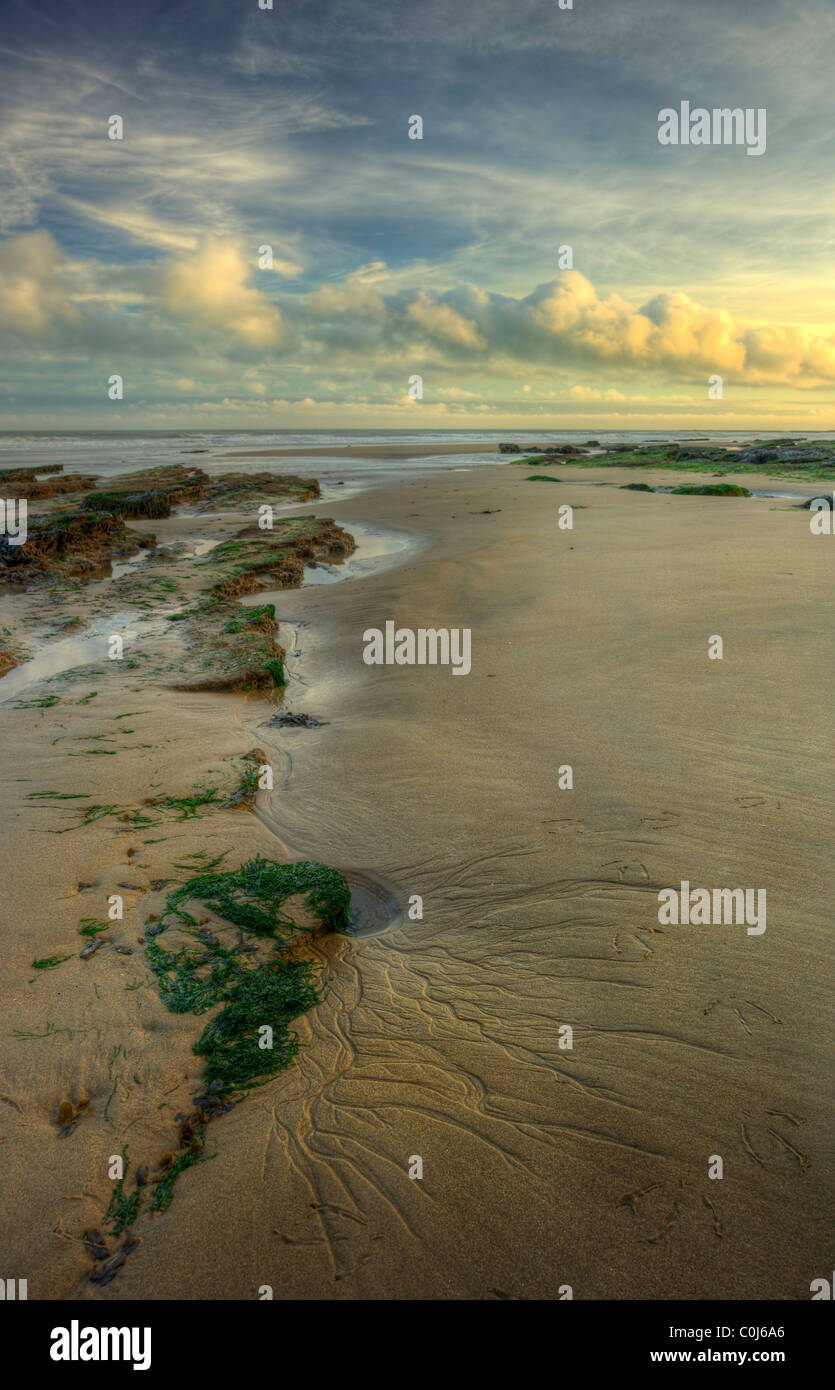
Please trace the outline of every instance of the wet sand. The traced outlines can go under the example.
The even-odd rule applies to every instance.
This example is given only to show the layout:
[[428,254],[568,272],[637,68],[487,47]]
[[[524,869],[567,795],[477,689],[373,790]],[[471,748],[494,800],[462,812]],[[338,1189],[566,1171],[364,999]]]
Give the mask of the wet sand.
[[451,454],[491,454],[499,451],[498,443],[494,442],[472,440],[468,442],[456,443],[441,442],[421,445],[412,443],[372,445],[366,444],[314,447],[300,446],[254,450],[241,449],[225,451],[225,456],[239,458],[256,457],[304,456],[358,458],[392,457],[397,458],[417,458]]
[[[828,995],[831,796],[820,758],[828,742],[832,655],[825,628],[830,586],[827,539],[810,535],[807,515],[780,501],[642,495],[596,484],[643,480],[639,470],[553,470],[561,484],[526,483],[522,469],[493,467],[385,486],[318,513],[414,532],[422,548],[376,574],[276,595],[292,679],[284,705],[327,722],[317,729],[269,729],[264,701],[145,688],[109,693],[106,716],[139,709],[118,762],[118,796],[107,756],[68,762],[59,737],[103,728],[96,702],[67,711],[19,710],[6,765],[3,1136],[7,1179],[17,1195],[1,1235],[11,1268],[30,1280],[30,1298],[255,1298],[266,1283],[278,1298],[554,1298],[569,1284],[576,1298],[805,1298],[832,1258],[824,1221],[832,1196],[831,1012]],[[78,1231],[103,1217],[109,1153],[159,1151],[199,1072],[189,1049],[201,1022],[165,1011],[138,954],[72,961],[29,984],[28,961],[63,949],[91,895],[77,881],[146,883],[169,872],[173,853],[233,847],[234,863],[252,854],[314,858],[423,898],[423,918],[360,940],[332,937],[318,944],[325,1001],[298,1021],[302,1052],[289,1069],[208,1128],[209,1161],[183,1174],[168,1212],[136,1226],[143,1242],[106,1288],[89,1285]],[[269,750],[281,773],[254,808],[147,832],[167,839],[127,856],[137,837],[94,827],[58,837],[45,834],[57,818],[21,798],[21,788],[64,787],[67,768],[105,801],[138,798],[149,783],[190,785],[205,768],[256,744]],[[474,669],[463,679],[446,669],[364,666],[363,632],[392,618],[401,626],[470,627]],[[657,892],[686,878],[694,885],[766,888],[768,930],[756,938],[740,927],[659,927]],[[57,1139],[53,1111],[66,1090],[90,1095],[88,1115],[70,1138]],[[135,938],[152,897],[128,894],[124,935]],[[556,528],[556,505],[576,505],[573,532]],[[558,768],[574,767],[574,790],[558,790]],[[712,634],[724,637],[724,661],[706,656]],[[21,872],[21,831],[38,874]],[[712,1155],[725,1161],[722,1181],[707,1177]],[[559,1048],[563,1024],[574,1028],[574,1050]],[[414,1155],[423,1158],[423,1180],[407,1176]]]

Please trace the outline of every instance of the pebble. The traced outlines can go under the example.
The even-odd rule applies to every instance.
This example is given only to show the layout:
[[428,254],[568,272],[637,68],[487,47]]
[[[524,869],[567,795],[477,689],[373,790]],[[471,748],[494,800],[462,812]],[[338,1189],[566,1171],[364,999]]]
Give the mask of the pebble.
[[101,947],[106,944],[110,944],[108,939],[98,938],[87,943],[83,948],[79,954],[81,959],[87,959]]

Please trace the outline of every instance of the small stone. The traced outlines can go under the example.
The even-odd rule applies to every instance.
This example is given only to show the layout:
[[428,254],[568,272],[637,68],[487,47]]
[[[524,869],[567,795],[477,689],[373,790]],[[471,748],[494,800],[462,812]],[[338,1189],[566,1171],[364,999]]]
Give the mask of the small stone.
[[109,1255],[109,1250],[100,1231],[96,1228],[88,1228],[84,1231],[82,1239],[87,1252],[94,1261],[106,1260]]
[[98,938],[87,943],[79,954],[80,958],[86,960],[105,944],[110,944],[106,938]]

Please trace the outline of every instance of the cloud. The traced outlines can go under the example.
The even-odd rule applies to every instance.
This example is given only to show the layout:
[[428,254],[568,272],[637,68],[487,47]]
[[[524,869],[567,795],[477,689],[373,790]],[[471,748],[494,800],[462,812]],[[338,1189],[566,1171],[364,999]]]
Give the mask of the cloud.
[[[338,284],[323,284],[304,293],[283,290],[281,277],[260,275],[256,248],[237,238],[211,234],[193,248],[177,249],[157,261],[109,265],[79,256],[69,259],[46,230],[0,240],[0,325],[33,350],[65,345],[77,359],[129,354],[134,364],[176,361],[175,378],[191,380],[196,357],[215,380],[240,378],[244,363],[274,366],[285,360],[294,382],[336,373],[354,399],[373,381],[400,384],[418,370],[442,400],[484,399],[481,381],[514,381],[554,389],[560,370],[568,379],[556,396],[576,402],[637,402],[629,387],[705,383],[716,372],[729,384],[819,389],[835,382],[835,336],[803,325],[744,322],[723,307],[707,307],[679,289],[655,294],[639,305],[617,291],[601,291],[580,271],[567,271],[523,295],[502,294],[468,282],[444,289],[402,284],[384,294],[385,264],[371,263]],[[576,382],[583,368],[592,380]]]
[[[341,351],[360,346],[369,359],[425,361],[427,342],[440,355],[435,365],[453,369],[469,362],[492,375],[502,370],[513,376],[512,363],[524,364],[523,369],[586,365],[682,381],[719,373],[728,379],[753,385],[780,384],[815,387],[835,381],[835,337],[792,325],[745,325],[723,308],[706,308],[681,291],[659,293],[639,307],[617,292],[601,293],[582,272],[568,271],[524,296],[505,296],[468,283],[443,292],[406,287],[389,296],[359,284],[321,289],[307,297],[313,318],[299,305],[300,327],[311,344],[333,342]],[[331,321],[316,325],[316,315]]]
[[157,279],[160,298],[166,310],[199,326],[203,325],[228,331],[254,347],[277,346],[282,336],[282,321],[279,309],[247,283],[254,272],[254,264],[247,260],[239,246],[209,236],[198,251],[171,258],[160,270]]
[[625,402],[628,398],[617,389],[601,390],[580,385],[576,385],[569,391],[569,395],[573,400],[584,401],[602,401]]
[[315,315],[327,318],[352,314],[360,318],[383,320],[386,314],[386,304],[381,294],[363,282],[352,282],[341,288],[325,285],[307,296],[306,305]]
[[423,291],[407,305],[407,313],[430,338],[474,349],[483,349],[487,344],[474,322],[466,318],[446,303],[439,303]]
[[48,340],[53,336],[55,328],[78,321],[81,316],[80,310],[72,303],[67,285],[61,278],[61,270],[66,264],[66,258],[50,234],[44,230],[38,230],[0,243],[0,327],[31,339]]

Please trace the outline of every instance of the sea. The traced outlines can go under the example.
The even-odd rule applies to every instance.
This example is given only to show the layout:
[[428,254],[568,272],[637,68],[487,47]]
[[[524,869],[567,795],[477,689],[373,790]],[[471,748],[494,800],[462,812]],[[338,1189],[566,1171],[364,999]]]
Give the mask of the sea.
[[[397,475],[466,469],[506,461],[500,454],[481,452],[481,446],[508,440],[522,445],[563,442],[582,445],[592,439],[604,444],[708,441],[715,444],[753,441],[763,437],[762,431],[669,431],[589,430],[409,431],[195,430],[157,431],[0,431],[0,469],[62,464],[64,473],[82,472],[106,476],[173,463],[192,464],[211,474],[226,471],[280,471],[314,475],[326,481],[375,480]],[[304,457],[244,457],[246,451],[299,446],[306,449],[327,448],[349,444],[354,451],[349,459],[312,453]],[[362,446],[411,443],[431,451],[420,459],[362,457]],[[820,437],[817,432],[769,431],[768,438],[813,439]],[[472,449],[455,454],[431,453],[432,444],[472,445]]]

